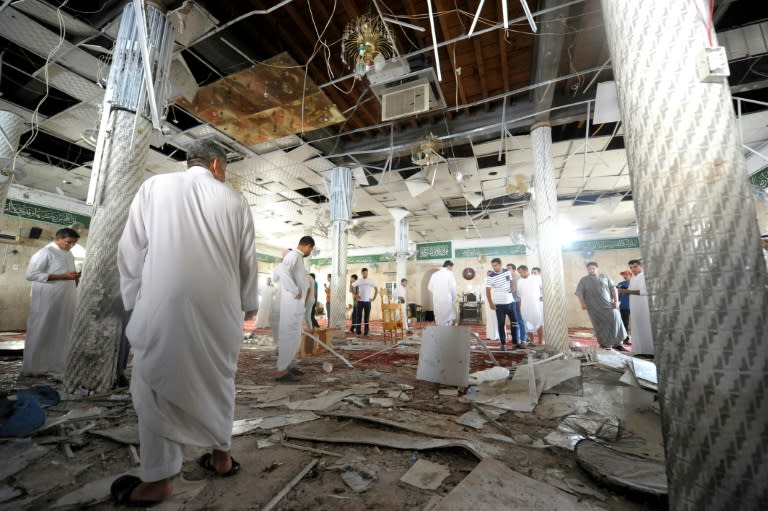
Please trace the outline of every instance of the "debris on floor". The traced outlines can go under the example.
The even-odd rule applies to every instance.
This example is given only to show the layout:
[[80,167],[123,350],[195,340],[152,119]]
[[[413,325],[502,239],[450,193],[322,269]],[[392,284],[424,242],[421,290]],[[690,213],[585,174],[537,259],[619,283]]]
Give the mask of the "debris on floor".
[[[245,339],[238,366],[232,451],[243,468],[235,478],[210,478],[194,461],[207,450],[197,447],[185,447],[183,471],[174,481],[174,495],[156,510],[253,509],[284,511],[296,509],[373,510],[469,510],[529,509],[642,511],[662,508],[666,485],[654,363],[614,352],[579,353],[577,359],[537,346],[509,352],[472,348],[477,342],[466,328],[432,327],[395,345],[351,337],[331,347],[353,367],[328,351],[299,361],[303,374],[295,384],[278,384],[274,380],[275,351],[270,335],[252,334]],[[0,439],[0,509],[112,510],[108,488],[117,476],[137,473],[139,441],[136,418],[127,391],[99,395],[67,396],[56,404],[46,403],[45,422],[23,439]],[[59,381],[23,378],[5,373],[0,376],[22,390],[43,383],[62,391]],[[0,371],[19,370],[21,359],[3,358]]]

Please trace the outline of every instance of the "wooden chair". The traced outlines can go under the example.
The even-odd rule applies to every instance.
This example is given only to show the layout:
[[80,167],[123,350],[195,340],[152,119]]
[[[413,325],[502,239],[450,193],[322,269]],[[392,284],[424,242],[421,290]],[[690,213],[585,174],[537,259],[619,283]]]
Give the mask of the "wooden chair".
[[402,305],[398,303],[386,303],[382,298],[382,319],[383,335],[385,343],[391,341],[394,345],[397,339],[402,340],[404,336],[403,322],[401,317],[402,313]]

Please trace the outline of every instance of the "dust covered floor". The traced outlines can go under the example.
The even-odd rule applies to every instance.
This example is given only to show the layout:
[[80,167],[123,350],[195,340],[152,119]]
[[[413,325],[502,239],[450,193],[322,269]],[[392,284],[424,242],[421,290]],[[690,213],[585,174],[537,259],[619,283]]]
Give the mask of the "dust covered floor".
[[[498,460],[532,484],[541,484],[537,491],[551,506],[513,503],[482,504],[492,490],[476,485],[469,497],[478,501],[471,509],[556,509],[554,497],[568,499],[570,509],[655,510],[666,508],[663,498],[625,491],[597,481],[578,466],[573,450],[554,435],[567,416],[615,417],[621,424],[616,430],[615,444],[652,459],[662,460],[660,422],[653,392],[618,381],[623,373],[592,361],[582,365],[580,377],[544,392],[533,412],[509,411],[482,405],[488,417],[480,415],[467,397],[482,395],[499,382],[474,385],[464,397],[455,388],[416,380],[420,337],[411,337],[395,349],[371,339],[346,338],[346,343],[334,347],[356,366],[351,369],[327,351],[297,363],[304,373],[297,382],[279,383],[274,380],[276,353],[269,336],[255,335],[245,341],[238,364],[235,435],[232,454],[242,465],[242,471],[233,478],[210,477],[195,462],[206,450],[188,446],[175,497],[153,509],[222,510],[262,510],[272,501],[272,510],[401,510],[462,509],[442,501],[486,458]],[[70,416],[24,440],[0,441],[0,455],[12,461],[0,472],[0,509],[115,509],[108,499],[109,482],[120,474],[137,469],[135,418],[126,390],[95,396],[66,400],[47,410],[48,421]],[[54,380],[16,378],[21,359],[0,358],[0,380],[5,391],[43,383],[62,389]],[[551,354],[540,348],[494,353],[500,365],[515,371],[530,353],[541,360]],[[471,372],[494,366],[484,352],[472,349]],[[525,494],[519,479],[501,479],[504,491]],[[410,469],[411,482],[400,481]]]

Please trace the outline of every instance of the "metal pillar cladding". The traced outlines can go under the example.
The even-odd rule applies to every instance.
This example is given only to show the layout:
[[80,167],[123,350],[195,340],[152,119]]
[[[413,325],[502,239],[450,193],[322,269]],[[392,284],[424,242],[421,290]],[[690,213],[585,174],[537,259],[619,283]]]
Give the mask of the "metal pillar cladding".
[[675,510],[763,510],[768,497],[768,398],[768,344],[765,339],[768,298],[766,269],[761,257],[759,233],[727,80],[704,84],[698,80],[695,63],[705,48],[716,42],[709,18],[701,19],[710,4],[704,0],[682,3],[663,0],[601,0],[616,81],[648,290],[659,377],[659,389],[669,484],[669,508]]
[[[173,39],[173,27],[158,8],[148,5],[144,16],[137,16],[134,7],[139,1],[125,7],[113,54],[94,164],[96,187],[95,211],[91,222],[82,279],[78,288],[78,296],[65,373],[65,386],[68,392],[89,391],[104,391],[110,389],[116,377],[115,370],[122,331],[123,306],[120,291],[117,264],[117,246],[126,222],[130,205],[141,183],[149,148],[152,125],[146,116],[165,103],[166,84]],[[153,90],[150,94],[145,70],[152,70]],[[157,105],[150,107],[147,98],[156,97]],[[145,62],[142,54],[148,55],[150,62]]]
[[542,124],[535,124],[531,132],[534,168],[534,183],[536,195],[535,204],[535,211],[538,240],[538,252],[542,274],[544,306],[544,331],[547,344],[564,353],[570,353],[567,326],[567,309],[564,282],[564,274],[558,220],[558,210],[555,175],[552,159],[552,151],[551,126]]
[[352,199],[353,189],[351,169],[343,167],[334,167],[332,171],[330,193],[330,218],[332,222],[331,253],[332,260],[331,295],[331,310],[330,327],[338,329],[339,336],[343,337],[345,331],[346,303],[348,290],[347,265],[347,231],[352,212]]
[[536,266],[540,266],[538,251],[538,227],[536,222],[535,203],[533,199],[523,210],[523,220],[526,249],[526,257],[528,267]]
[[407,278],[407,265],[409,237],[409,221],[407,217],[410,213],[408,210],[401,208],[389,208],[389,212],[393,217],[395,221],[394,236],[394,240],[396,264],[396,280],[398,286],[403,278]]
[[23,132],[27,130],[23,117],[8,111],[0,111],[0,159],[3,159],[0,163],[0,215],[4,214],[3,213],[8,192],[13,181],[13,177],[17,162],[16,160],[20,137]]

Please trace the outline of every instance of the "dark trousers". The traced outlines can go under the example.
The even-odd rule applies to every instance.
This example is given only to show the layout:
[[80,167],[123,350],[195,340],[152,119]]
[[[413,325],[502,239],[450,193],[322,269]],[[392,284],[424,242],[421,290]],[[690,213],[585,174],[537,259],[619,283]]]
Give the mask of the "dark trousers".
[[[625,329],[629,335],[630,326],[629,328],[630,314],[630,310],[628,309],[620,309],[620,313],[623,325],[624,325]],[[625,341],[629,339],[629,337],[627,334],[627,338],[625,338]]]
[[118,347],[118,354],[116,368],[116,376],[124,376],[128,361],[130,349],[130,345],[125,333],[127,325],[131,318],[132,310],[130,311],[124,311],[123,316],[123,327]]
[[358,320],[355,331],[359,336],[361,333],[361,323],[363,328],[363,334],[368,336],[369,330],[369,321],[371,306],[371,301],[358,301]]
[[514,304],[496,304],[495,307],[499,337],[501,345],[505,345],[506,341],[506,330],[505,326],[506,318],[509,317],[511,324],[511,330],[514,342],[519,343],[518,319],[515,310]]
[[351,320],[351,325],[350,332],[354,333],[358,329],[359,325],[359,318],[358,316],[359,312],[358,303],[356,300],[353,305]]
[[312,307],[310,312],[311,326],[313,328],[319,328],[319,324],[316,318],[316,308],[317,302],[315,302]]
[[514,311],[516,315],[517,319],[518,333],[518,339],[522,341],[526,340],[527,330],[525,324],[525,322],[522,317],[520,309],[520,301],[516,301],[510,305],[514,305]]

